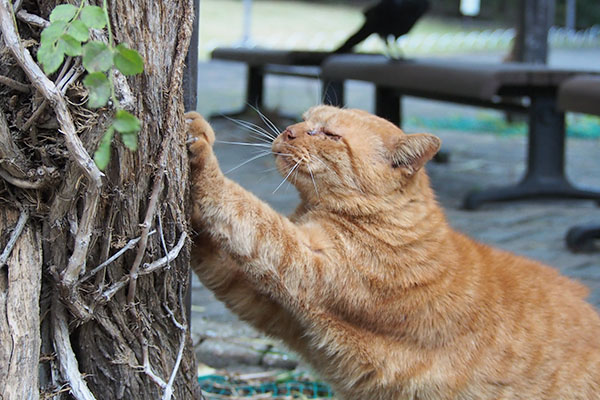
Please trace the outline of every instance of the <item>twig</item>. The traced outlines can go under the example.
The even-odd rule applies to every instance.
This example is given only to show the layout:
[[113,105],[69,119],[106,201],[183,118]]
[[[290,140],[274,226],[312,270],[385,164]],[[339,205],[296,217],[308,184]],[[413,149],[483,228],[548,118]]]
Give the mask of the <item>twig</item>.
[[29,93],[30,89],[28,85],[22,83],[12,79],[5,76],[0,75],[0,83],[12,88],[13,89],[23,93]]
[[71,345],[66,315],[64,307],[57,296],[53,296],[52,321],[54,326],[53,333],[53,337],[55,350],[58,356],[61,373],[71,386],[71,394],[78,400],[95,400],[94,396],[83,379],[79,369],[77,359],[74,353]]
[[69,87],[74,82],[82,75],[84,71],[83,67],[79,65],[73,68],[71,73],[66,77],[61,80],[57,85],[61,91],[62,94],[64,95]]
[[4,250],[0,256],[0,269],[6,264],[12,250],[15,245],[18,238],[21,234],[26,224],[29,217],[29,214],[27,210],[22,210],[16,225],[6,246]]
[[25,178],[26,176],[24,172],[27,169],[26,164],[26,159],[14,141],[4,114],[0,108],[0,143],[3,143],[0,147],[0,158],[2,161],[2,165],[11,176],[19,178]]
[[45,110],[48,103],[47,99],[43,101],[21,128],[22,131],[27,131],[37,120],[42,114]]
[[[131,305],[134,300],[139,269],[147,246],[148,234],[151,224],[153,218],[155,213],[159,195],[165,170],[164,165],[163,167],[160,162],[155,182],[154,183],[148,207],[144,221],[141,225],[142,227],[142,232],[137,253],[130,271],[129,275],[131,279],[129,282],[129,286],[127,298],[127,303]],[[168,152],[164,151],[162,152],[166,154]],[[161,162],[162,159],[167,157],[161,157]]]
[[[187,238],[187,234],[183,232],[178,242],[165,257],[163,257],[147,265],[143,269],[138,272],[137,277],[146,275],[152,273],[167,264],[167,260],[173,260],[176,258],[183,247]],[[120,280],[112,285],[97,298],[97,302],[101,302],[104,303],[108,301],[121,289],[127,285],[131,278],[131,275],[126,275]]]
[[145,374],[151,379],[159,386],[164,389],[167,385],[167,383],[153,372],[149,362],[148,350],[148,346],[147,341],[143,338],[142,349],[142,357],[143,359],[142,364],[140,367]]
[[[132,248],[139,242],[140,237],[129,240],[127,244],[112,256],[105,261],[86,273],[79,281],[80,283],[85,281],[116,260],[128,250]],[[154,231],[149,232],[149,236],[154,234],[157,230],[152,230]]]
[[50,25],[50,22],[42,18],[37,15],[28,13],[26,10],[19,10],[16,15],[22,21],[29,24],[37,27],[44,28]]
[[181,333],[180,340],[180,344],[177,356],[168,382],[163,395],[162,400],[170,400],[172,393],[172,387],[180,365],[185,345],[186,334],[188,327],[186,319],[185,312],[183,305],[183,298],[181,290],[181,286],[179,286],[180,289],[178,294],[180,307],[181,307],[182,318],[184,319],[184,323],[180,323],[176,318],[172,310],[168,306],[167,304],[164,304],[165,309],[170,316],[175,326],[180,329]]
[[173,393],[173,384],[179,368],[183,355],[185,347],[186,329],[182,329],[181,332],[180,343],[178,353],[168,382],[165,388],[162,400],[170,400]]
[[0,169],[0,177],[2,178],[11,184],[17,187],[24,189],[39,189],[45,187],[47,184],[47,182],[43,180],[40,180],[32,182],[27,180],[17,178],[12,176],[9,172],[5,171],[1,166]]
[[[168,252],[166,244],[162,227],[162,222],[161,213],[160,210],[157,214],[158,220],[158,229],[162,247],[165,254],[166,255],[168,255]],[[170,264],[168,259],[167,262],[167,268],[170,269]]]
[[33,59],[29,51],[22,46],[15,27],[11,7],[8,0],[0,0],[0,25],[5,43],[35,88],[47,99],[54,109],[61,131],[65,136],[65,143],[72,158],[83,171],[89,182],[87,194],[79,228],[74,241],[75,247],[66,267],[62,274],[63,284],[70,288],[76,282],[80,272],[85,268],[86,257],[91,238],[94,218],[96,214],[100,191],[102,174],[88,154],[76,132],[75,127],[64,98],[60,91],[53,82],[48,79]]
[[181,330],[185,330],[187,329],[187,325],[185,323],[183,324],[177,321],[177,320],[172,310],[165,304],[164,303],[164,307],[167,312],[170,316],[175,326]]

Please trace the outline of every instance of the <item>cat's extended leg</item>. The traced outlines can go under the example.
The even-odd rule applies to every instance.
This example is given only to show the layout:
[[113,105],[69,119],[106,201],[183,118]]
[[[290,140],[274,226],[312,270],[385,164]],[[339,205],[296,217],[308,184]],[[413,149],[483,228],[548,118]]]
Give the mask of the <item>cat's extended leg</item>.
[[193,220],[210,229],[211,240],[241,267],[239,271],[255,289],[289,310],[298,310],[303,308],[303,304],[312,300],[320,294],[304,289],[313,286],[316,280],[321,278],[322,273],[320,256],[311,250],[305,232],[250,193],[223,175],[211,147],[214,142],[214,134],[211,127],[200,115],[195,113],[186,115],[190,120],[189,131],[197,139],[190,147],[190,161],[192,170]]
[[[193,238],[191,265],[194,271],[205,286],[211,290],[219,300],[226,304],[228,308],[238,315],[241,319],[250,323],[257,328],[270,335],[280,337],[287,335],[292,338],[301,338],[301,333],[294,333],[297,325],[290,314],[284,311],[281,306],[267,296],[259,292],[249,285],[240,266],[214,243],[209,234],[203,231],[197,221],[192,221],[193,227],[199,232]],[[287,342],[292,348],[296,344]]]

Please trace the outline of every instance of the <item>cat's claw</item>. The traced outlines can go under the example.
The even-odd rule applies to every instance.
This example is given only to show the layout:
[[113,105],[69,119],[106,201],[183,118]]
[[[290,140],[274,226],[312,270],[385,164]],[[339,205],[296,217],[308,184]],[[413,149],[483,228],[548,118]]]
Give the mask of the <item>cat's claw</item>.
[[191,112],[186,112],[185,117],[187,126],[188,134],[192,139],[188,139],[186,143],[197,143],[202,139],[211,146],[215,143],[215,135],[213,130],[209,123],[198,113],[193,111]]

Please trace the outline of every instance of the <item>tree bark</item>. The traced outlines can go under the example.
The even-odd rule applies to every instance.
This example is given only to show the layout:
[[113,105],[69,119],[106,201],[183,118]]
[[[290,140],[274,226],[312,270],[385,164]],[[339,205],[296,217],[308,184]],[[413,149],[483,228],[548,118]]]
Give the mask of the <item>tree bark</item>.
[[13,208],[7,208],[0,211],[0,227],[2,232],[10,232],[4,243],[3,249],[13,237],[14,245],[0,273],[0,366],[0,399],[31,399],[38,398],[38,368],[40,344],[39,324],[39,302],[42,264],[41,251],[41,235],[35,223],[27,223],[27,214]]
[[[197,384],[196,369],[183,302],[189,277],[188,172],[182,86],[184,63],[192,32],[193,0],[154,1],[108,0],[108,8],[114,40],[138,51],[145,61],[145,73],[127,78],[115,74],[116,90],[122,106],[137,116],[141,122],[137,152],[128,151],[118,140],[113,141],[111,162],[102,176],[90,160],[112,116],[112,109],[90,110],[85,107],[86,93],[80,82],[82,76],[79,59],[67,60],[61,69],[44,81],[31,65],[39,42],[40,27],[31,22],[31,14],[47,20],[56,0],[25,1],[22,9],[13,10],[9,0],[0,0],[2,36],[0,47],[0,75],[10,80],[0,80],[0,201],[2,205],[0,251],[6,248],[23,209],[28,217],[5,266],[0,269],[0,365],[9,365],[0,369],[0,399],[37,398],[41,395],[82,399],[201,399]],[[106,39],[106,33],[96,32],[99,37]]]

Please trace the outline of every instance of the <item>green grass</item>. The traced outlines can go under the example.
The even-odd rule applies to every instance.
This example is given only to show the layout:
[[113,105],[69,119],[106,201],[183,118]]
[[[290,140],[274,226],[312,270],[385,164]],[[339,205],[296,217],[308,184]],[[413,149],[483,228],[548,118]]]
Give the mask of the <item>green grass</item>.
[[[485,113],[481,113],[476,116],[465,117],[460,115],[441,117],[441,118],[417,116],[409,117],[406,122],[406,128],[409,130],[428,129],[433,131],[438,130],[454,130],[458,131],[479,133],[483,132],[506,136],[515,135],[523,135],[527,134],[528,129],[526,121],[508,123],[504,117],[494,116]],[[592,139],[600,139],[600,117],[588,115],[568,113],[566,121],[568,137]]]
[[[363,24],[362,8],[349,5],[333,4],[323,4],[298,1],[254,0],[252,10],[251,39],[258,44],[268,43],[276,37],[282,40],[281,48],[306,48],[320,36],[323,40],[323,49],[333,49]],[[243,5],[241,0],[201,0],[200,5],[200,59],[207,59],[210,47],[237,43],[241,39],[243,31]],[[470,24],[466,27],[458,20],[425,17],[416,25],[411,34],[448,33],[498,28],[494,25]]]

